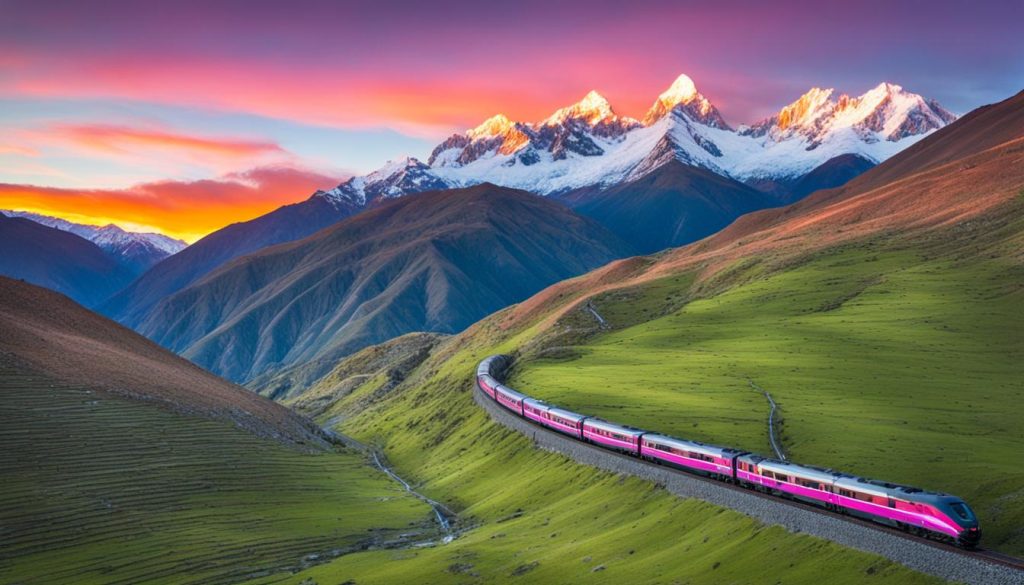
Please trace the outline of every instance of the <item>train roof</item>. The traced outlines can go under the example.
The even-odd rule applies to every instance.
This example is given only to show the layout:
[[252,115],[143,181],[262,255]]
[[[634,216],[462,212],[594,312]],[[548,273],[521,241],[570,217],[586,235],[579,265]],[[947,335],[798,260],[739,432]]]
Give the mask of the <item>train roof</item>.
[[653,433],[649,433],[644,436],[645,440],[687,449],[700,453],[711,455],[730,455],[743,452],[737,449],[707,444],[698,441],[686,440],[664,435]]
[[617,432],[636,437],[647,433],[647,431],[630,426],[613,423],[597,418],[591,417],[587,417],[585,423],[587,425],[613,432]]
[[503,394],[509,397],[514,398],[520,400],[524,400],[529,399],[529,397],[503,384],[499,384],[495,386],[495,391]]
[[494,365],[504,366],[509,356],[502,355],[498,355],[493,355],[483,359],[478,365],[477,371],[477,375],[490,374]]
[[588,417],[587,416],[564,409],[557,407],[553,406],[549,409],[549,413],[578,422]]
[[763,460],[758,462],[758,466],[767,470],[819,481],[832,483],[840,474],[830,469],[812,466],[802,465],[776,460]]
[[527,397],[524,399],[524,403],[532,405],[532,406],[539,407],[549,410],[554,407],[550,404],[538,399],[530,397]]
[[920,488],[887,482],[880,480],[875,480],[852,476],[842,476],[835,481],[836,486],[855,491],[870,493],[876,495],[916,501],[931,501],[951,497],[947,494],[936,492],[927,491]]

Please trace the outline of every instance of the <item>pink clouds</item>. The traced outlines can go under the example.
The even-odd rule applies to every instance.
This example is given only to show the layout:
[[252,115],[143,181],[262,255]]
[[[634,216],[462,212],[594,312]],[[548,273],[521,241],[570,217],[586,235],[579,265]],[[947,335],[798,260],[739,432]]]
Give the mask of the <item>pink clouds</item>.
[[55,135],[72,141],[86,147],[106,152],[127,152],[137,148],[154,148],[189,152],[198,155],[209,155],[233,158],[249,158],[269,154],[285,154],[285,150],[274,142],[198,136],[169,131],[138,128],[116,125],[92,124],[62,124],[50,127],[49,131]]

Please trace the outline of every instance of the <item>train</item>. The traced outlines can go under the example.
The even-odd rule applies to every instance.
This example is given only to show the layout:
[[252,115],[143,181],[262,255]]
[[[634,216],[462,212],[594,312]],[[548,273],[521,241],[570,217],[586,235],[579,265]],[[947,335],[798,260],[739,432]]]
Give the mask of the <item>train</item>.
[[657,464],[700,475],[771,495],[801,501],[829,511],[850,515],[896,528],[918,536],[948,542],[965,549],[976,549],[982,536],[978,519],[966,502],[956,496],[878,480],[868,479],[833,470],[765,457],[751,452],[673,437],[574,412],[523,394],[498,381],[511,362],[510,356],[494,355],[480,361],[476,374],[476,386],[485,394],[504,409],[533,423],[581,441]]

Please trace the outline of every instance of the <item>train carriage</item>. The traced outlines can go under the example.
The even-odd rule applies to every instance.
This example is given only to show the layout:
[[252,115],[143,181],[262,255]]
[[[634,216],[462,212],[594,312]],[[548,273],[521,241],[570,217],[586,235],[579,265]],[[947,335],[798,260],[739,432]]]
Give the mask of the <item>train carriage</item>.
[[619,425],[595,418],[587,418],[583,421],[582,430],[582,436],[583,440],[628,453],[639,457],[640,451],[640,439],[647,431],[623,425]]
[[478,374],[477,381],[478,387],[486,394],[492,398],[495,398],[495,389],[499,383],[488,373]]
[[570,411],[556,407],[542,401],[531,398],[524,399],[523,410],[524,416],[544,426],[578,439],[582,439],[582,423],[586,417]]
[[523,411],[523,403],[528,397],[502,384],[498,384],[495,388],[495,400],[502,406],[520,416],[524,416]]
[[835,497],[833,493],[833,482],[841,475],[831,470],[795,464],[753,455],[745,455],[737,458],[736,465],[736,479],[741,485],[758,486],[767,491],[776,492],[810,503],[830,508],[835,504]]
[[734,463],[736,458],[745,453],[740,450],[710,445],[694,441],[689,441],[659,434],[650,433],[643,435],[639,452],[643,458],[659,463],[723,479],[732,479],[734,475]]

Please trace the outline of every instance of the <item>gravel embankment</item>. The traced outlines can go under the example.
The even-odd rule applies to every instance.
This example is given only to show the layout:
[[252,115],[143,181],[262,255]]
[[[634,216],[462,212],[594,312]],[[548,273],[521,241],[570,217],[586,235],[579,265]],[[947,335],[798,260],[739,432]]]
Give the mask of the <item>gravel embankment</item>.
[[539,427],[506,411],[473,385],[474,400],[487,411],[494,421],[531,438],[537,447],[565,455],[580,463],[609,471],[631,475],[658,483],[677,496],[702,500],[738,511],[767,524],[779,525],[795,533],[803,533],[832,541],[841,545],[882,556],[917,571],[945,579],[975,585],[1024,585],[1024,571],[992,563],[974,556],[863,525],[856,522],[807,509],[794,504],[654,465],[610,452]]

